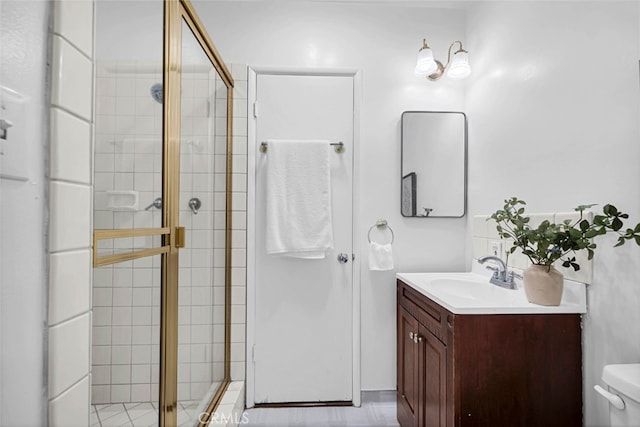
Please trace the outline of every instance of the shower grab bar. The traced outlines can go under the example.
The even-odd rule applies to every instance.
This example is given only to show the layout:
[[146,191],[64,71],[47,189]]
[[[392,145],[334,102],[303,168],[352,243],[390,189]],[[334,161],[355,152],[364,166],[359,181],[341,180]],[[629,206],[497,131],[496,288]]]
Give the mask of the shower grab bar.
[[[334,147],[334,151],[337,153],[343,153],[345,150],[344,144],[342,141],[335,143],[329,143],[329,145]],[[268,144],[267,142],[263,141],[260,145],[260,150],[263,154],[267,152]]]

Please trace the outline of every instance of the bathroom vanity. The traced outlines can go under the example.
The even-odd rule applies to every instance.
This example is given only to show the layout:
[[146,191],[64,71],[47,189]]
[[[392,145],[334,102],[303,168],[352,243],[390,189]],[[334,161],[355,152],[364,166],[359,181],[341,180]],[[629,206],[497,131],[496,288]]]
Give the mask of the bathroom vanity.
[[[529,304],[519,292],[501,289],[487,283],[476,283],[467,276],[460,282],[448,280],[422,280],[418,274],[398,274],[397,287],[397,405],[398,421],[402,427],[435,426],[561,426],[582,426],[582,391],[581,314],[585,309],[581,302],[550,308]],[[489,304],[483,301],[483,292],[488,293]]]

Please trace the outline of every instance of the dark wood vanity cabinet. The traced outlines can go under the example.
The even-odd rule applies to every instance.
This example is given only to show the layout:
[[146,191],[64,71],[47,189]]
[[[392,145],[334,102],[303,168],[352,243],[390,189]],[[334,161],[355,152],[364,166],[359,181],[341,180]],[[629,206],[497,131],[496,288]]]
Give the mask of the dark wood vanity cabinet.
[[453,314],[398,279],[397,288],[397,405],[398,421],[402,427],[506,426],[557,427],[582,426],[582,383],[581,320],[579,314]]

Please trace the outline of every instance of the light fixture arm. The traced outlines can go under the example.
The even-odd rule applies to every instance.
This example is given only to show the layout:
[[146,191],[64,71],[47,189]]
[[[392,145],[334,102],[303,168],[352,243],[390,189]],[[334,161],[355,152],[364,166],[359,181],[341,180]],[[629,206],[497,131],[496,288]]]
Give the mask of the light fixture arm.
[[451,57],[451,51],[454,45],[457,43],[458,43],[460,47],[456,52],[455,50],[454,54],[461,52],[469,53],[467,51],[463,49],[463,46],[461,41],[457,40],[452,43],[451,44],[448,50],[448,53],[447,62],[444,68],[445,68],[449,65]]
[[[461,41],[457,40],[449,45],[447,60],[446,64],[444,65],[438,60],[434,59],[437,65],[437,70],[433,73],[427,76],[428,80],[437,81],[443,76],[445,71],[449,65],[451,61],[451,52],[454,46],[457,44],[459,45],[459,49],[454,52],[454,55],[458,53],[463,52],[468,53],[464,49]],[[426,43],[426,39],[423,39],[423,48],[425,48],[424,46],[428,46]]]

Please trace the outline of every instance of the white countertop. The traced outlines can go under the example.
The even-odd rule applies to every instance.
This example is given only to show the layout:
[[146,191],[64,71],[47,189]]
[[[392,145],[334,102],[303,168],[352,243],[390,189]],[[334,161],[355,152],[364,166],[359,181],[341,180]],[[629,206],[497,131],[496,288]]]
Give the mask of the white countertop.
[[565,280],[562,300],[560,306],[545,306],[529,303],[526,298],[521,279],[516,279],[518,290],[505,289],[489,283],[490,272],[480,266],[474,270],[466,273],[448,273],[444,272],[432,273],[397,273],[397,278],[453,313],[458,314],[550,314],[573,313],[586,313],[586,284]]

